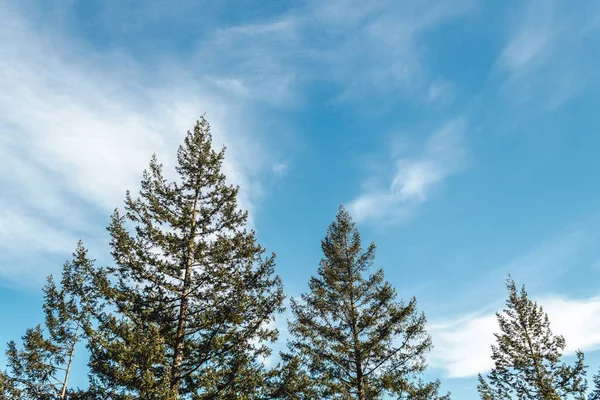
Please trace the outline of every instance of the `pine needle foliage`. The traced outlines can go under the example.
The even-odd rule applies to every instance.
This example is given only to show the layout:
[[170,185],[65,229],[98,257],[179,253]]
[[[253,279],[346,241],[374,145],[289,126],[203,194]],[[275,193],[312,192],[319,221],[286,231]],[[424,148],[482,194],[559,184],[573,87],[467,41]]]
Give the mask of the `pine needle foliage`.
[[506,285],[509,294],[504,311],[496,314],[500,329],[500,333],[495,334],[496,344],[492,346],[492,359],[495,365],[485,380],[480,374],[478,388],[481,398],[485,400],[506,400],[510,399],[535,400],[585,399],[586,385],[585,375],[586,369],[583,358],[583,353],[577,351],[575,365],[570,366],[562,362],[561,358],[566,344],[564,337],[552,333],[548,316],[538,304],[530,300],[524,286],[519,291],[514,281],[509,278]]
[[44,323],[28,329],[22,339],[24,345],[20,349],[14,341],[9,342],[6,353],[9,370],[0,376],[0,391],[6,398],[23,399],[67,399],[72,392],[68,385],[77,345],[82,338],[87,322],[88,314],[77,296],[73,296],[74,289],[82,282],[81,270],[90,266],[92,262],[87,258],[87,251],[80,241],[72,260],[64,265],[61,278],[60,287],[57,286],[52,275],[48,277],[47,282],[43,289],[44,295],[43,309],[45,316]]
[[124,212],[115,209],[109,228],[114,266],[95,270],[92,280],[103,305],[97,307],[95,333],[90,343],[93,388],[111,398],[178,399],[252,399],[261,392],[264,379],[260,358],[270,355],[268,344],[276,339],[278,331],[269,325],[275,314],[281,311],[284,296],[280,279],[275,273],[275,255],[267,255],[256,239],[255,232],[246,228],[248,215],[238,208],[237,199],[239,188],[228,184],[223,169],[225,149],[214,151],[209,123],[203,116],[187,134],[177,153],[176,180],[170,181],[164,177],[162,164],[153,155],[148,169],[143,174],[139,196],[126,195]]
[[600,372],[597,373],[597,374],[593,376],[593,379],[594,387],[592,391],[588,396],[588,400],[600,400]]
[[425,329],[426,320],[424,314],[417,311],[415,298],[406,303],[397,299],[396,291],[384,278],[383,269],[378,269],[369,275],[375,256],[375,244],[370,244],[367,249],[362,249],[360,234],[350,214],[341,206],[335,220],[329,227],[321,244],[323,256],[316,276],[309,280],[309,292],[302,295],[300,300],[291,299],[291,309],[295,318],[288,324],[292,338],[289,343],[290,350],[300,360],[297,373],[293,375],[295,382],[300,382],[297,377],[310,376],[310,386],[320,399],[350,400],[373,400],[392,395],[399,399],[435,399],[448,397],[438,395],[439,382],[424,382],[420,377],[426,367],[425,356],[432,347],[431,340]]

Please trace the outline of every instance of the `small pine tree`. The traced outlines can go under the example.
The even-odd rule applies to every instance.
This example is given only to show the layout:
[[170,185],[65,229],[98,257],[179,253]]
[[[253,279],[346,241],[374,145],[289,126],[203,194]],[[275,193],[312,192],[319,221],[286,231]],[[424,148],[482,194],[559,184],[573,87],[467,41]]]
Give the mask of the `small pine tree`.
[[[309,281],[310,292],[302,295],[300,301],[292,300],[290,305],[295,319],[288,324],[293,339],[289,342],[290,350],[301,360],[292,382],[298,382],[297,376],[310,376],[310,385],[320,399],[345,399],[371,400],[380,399],[389,394],[405,399],[438,399],[439,382],[425,383],[421,380],[415,380],[426,368],[425,355],[432,347],[431,340],[425,329],[426,317],[417,311],[415,298],[406,303],[397,300],[397,294],[390,284],[384,280],[383,270],[379,269],[367,275],[375,256],[375,244],[363,251],[359,232],[347,211],[341,206],[335,221],[331,224],[321,245],[324,255],[316,276]],[[287,396],[291,399],[303,397]]]
[[239,188],[227,184],[222,168],[225,150],[213,151],[209,122],[202,117],[179,148],[177,155],[177,181],[169,182],[163,176],[161,165],[154,156],[144,174],[138,199],[127,193],[124,214],[115,211],[109,228],[114,266],[95,270],[92,287],[97,287],[97,297],[104,299],[95,315],[95,333],[90,342],[93,389],[115,398],[141,397],[147,399],[248,399],[260,392],[264,380],[260,358],[269,355],[268,343],[276,339],[277,331],[268,324],[282,307],[283,295],[280,279],[274,274],[275,256],[264,256],[265,250],[256,242],[255,233],[246,229],[247,213],[238,209],[236,200]]
[[[79,271],[82,266],[88,266],[92,263],[87,257],[87,252],[80,241],[73,256],[73,261],[65,264],[62,271],[61,288],[57,287],[52,276],[48,277],[47,282],[43,289],[44,295],[43,309],[45,314],[45,324],[28,329],[23,337],[23,348],[19,349],[14,341],[9,342],[6,354],[10,373],[4,373],[0,378],[0,394],[2,389],[8,398],[33,399],[66,399],[71,392],[68,383],[77,344],[81,339],[87,319],[87,314],[78,299],[71,293],[81,280]],[[5,393],[10,393],[11,397]]]
[[524,286],[518,291],[514,281],[509,278],[507,284],[509,295],[504,312],[496,314],[501,332],[495,334],[497,344],[492,346],[492,356],[494,367],[486,380],[480,374],[478,388],[481,398],[485,400],[499,400],[512,399],[514,395],[517,399],[546,400],[572,399],[585,400],[586,384],[585,377],[586,369],[581,352],[577,352],[577,359],[573,367],[561,362],[562,353],[565,347],[565,339],[561,336],[552,333],[548,316],[537,303],[529,300]]

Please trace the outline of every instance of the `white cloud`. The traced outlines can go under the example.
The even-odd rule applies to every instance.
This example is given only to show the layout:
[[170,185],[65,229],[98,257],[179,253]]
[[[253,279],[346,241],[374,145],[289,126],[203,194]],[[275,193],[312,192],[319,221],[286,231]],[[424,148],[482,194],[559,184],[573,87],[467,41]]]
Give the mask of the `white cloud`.
[[416,2],[381,1],[365,2],[353,0],[343,0],[328,2],[312,2],[311,15],[310,19],[321,26],[321,35],[330,39],[327,47],[320,48],[317,54],[325,59],[325,71],[329,71],[330,79],[341,84],[343,89],[341,98],[355,100],[363,98],[365,93],[372,92],[397,96],[404,96],[425,101],[431,101],[431,81],[438,81],[437,77],[431,75],[427,61],[427,43],[424,39],[425,35],[447,22],[465,15],[472,9],[474,2],[468,0],[451,2],[433,0]]
[[209,64],[202,63],[207,73],[240,94],[278,105],[288,105],[300,101],[298,94],[301,84],[325,81],[337,85],[340,93],[338,99],[362,100],[370,93],[378,94],[380,101],[385,94],[396,98],[400,95],[427,102],[448,100],[450,86],[431,74],[427,66],[426,42],[422,40],[424,35],[446,22],[465,15],[475,3],[470,0],[448,1],[429,0],[417,2],[404,2],[381,0],[368,2],[353,0],[309,1],[271,19],[218,30],[211,35],[209,40],[200,44],[198,55],[215,55]]
[[[260,117],[256,112],[258,105],[285,106],[297,102],[299,83],[325,81],[337,83],[346,97],[359,98],[364,91],[394,91],[417,82],[426,94],[424,101],[436,101],[442,94],[436,84],[430,84],[419,42],[422,35],[446,21],[464,14],[470,7],[471,1],[465,0],[459,4],[433,0],[424,3],[399,5],[393,1],[376,1],[365,7],[363,2],[338,0],[331,2],[309,1],[302,6],[267,20],[205,32],[199,35],[195,55],[185,58],[161,59],[155,56],[149,66],[119,51],[99,52],[75,38],[60,35],[66,25],[58,22],[72,17],[68,4],[48,13],[39,25],[29,18],[39,14],[28,9],[37,3],[22,2],[6,4],[0,17],[0,141],[1,183],[0,207],[4,207],[5,221],[35,221],[36,233],[16,228],[12,234],[3,223],[3,240],[0,250],[0,275],[26,265],[30,256],[21,247],[9,245],[29,241],[30,247],[63,253],[64,246],[49,246],[44,238],[52,237],[60,243],[71,242],[73,237],[102,235],[103,229],[92,219],[120,205],[126,189],[135,189],[152,152],[156,152],[169,169],[177,144],[199,114],[206,111],[213,128],[216,145],[227,144],[228,150],[224,168],[229,180],[241,185],[240,204],[252,212],[264,190],[264,171],[282,174],[287,168],[270,157],[252,126]],[[129,20],[108,6],[94,23],[129,26],[131,34],[140,33],[166,15],[161,8],[149,7],[143,15]],[[404,194],[425,196],[440,172],[429,165],[419,165],[395,188]],[[169,13],[170,19],[184,18],[187,11]]]
[[301,52],[301,39],[297,31],[298,27],[295,19],[285,17],[278,20],[257,24],[235,26],[214,31],[207,40],[201,42],[197,51],[198,62],[204,73],[222,87],[246,98],[262,101],[279,106],[292,104],[295,100],[297,67],[295,65]]
[[512,37],[510,41],[507,45],[502,56],[502,60],[504,65],[507,69],[514,70],[525,67],[543,56],[543,52],[548,46],[550,41],[549,32],[541,28],[536,29],[528,28]]
[[461,284],[453,289],[451,302],[447,304],[436,304],[437,318],[432,318],[428,330],[432,336],[435,348],[428,359],[432,367],[443,370],[449,378],[471,377],[492,369],[491,347],[495,339],[493,335],[498,329],[495,312],[503,309],[507,292],[501,283],[510,274],[519,285],[525,283],[531,299],[538,302],[549,315],[552,331],[556,334],[562,334],[567,342],[566,355],[573,354],[576,350],[593,351],[600,348],[600,297],[577,298],[542,293],[552,293],[564,287],[564,278],[576,269],[581,273],[586,265],[592,266],[597,257],[596,244],[598,240],[597,217],[589,215],[584,221],[570,225],[560,232],[550,236],[523,253],[498,266],[489,265],[484,259],[478,269],[485,273],[461,279]]
[[434,349],[428,359],[432,367],[443,369],[449,377],[454,378],[472,376],[491,368],[491,345],[494,339],[493,335],[497,325],[495,314],[489,315],[475,315],[463,317],[451,321],[437,322],[432,323],[428,328],[433,340]]
[[[494,313],[477,313],[452,320],[432,323],[429,328],[435,347],[429,359],[432,367],[445,370],[450,378],[470,377],[490,370],[493,365],[491,358],[491,346],[494,342],[494,332],[498,331],[497,321]],[[589,351],[597,350],[600,346],[600,296],[586,299],[572,299],[554,296],[549,296],[539,299],[538,303],[542,305],[550,319],[552,332],[565,336],[567,344],[565,355],[574,354],[576,350]]]
[[[191,78],[189,71],[175,71],[166,67],[165,73],[152,75],[135,61],[116,55],[95,52],[73,41],[68,42],[51,30],[42,31],[25,18],[22,10],[7,5],[0,18],[0,145],[0,207],[2,214],[0,229],[0,275],[13,281],[39,283],[49,271],[37,269],[34,282],[28,265],[33,263],[35,251],[68,255],[81,235],[103,235],[106,220],[92,221],[99,213],[107,217],[113,208],[121,205],[126,189],[136,190],[141,174],[154,151],[166,165],[166,172],[171,171],[176,148],[199,115],[206,111],[213,128],[216,147],[226,144],[228,148],[224,168],[229,180],[241,186],[240,202],[252,215],[262,191],[263,172],[268,172],[273,161],[267,156],[256,159],[255,154],[271,154],[262,150],[261,139],[253,131],[254,118],[244,113],[244,103],[230,99],[211,81]],[[43,265],[47,269],[58,269],[60,265]]]
[[510,71],[517,73],[521,70],[541,65],[546,60],[555,44],[555,35],[563,28],[554,24],[556,20],[555,9],[556,4],[552,1],[542,3],[538,1],[532,1],[527,4],[518,19],[519,21],[509,34],[508,41],[501,55],[500,60],[503,67]]
[[600,27],[600,12],[594,4],[581,4],[577,7],[571,7],[566,3],[558,1],[535,0],[527,3],[522,12],[518,13],[516,23],[511,26],[506,44],[497,62],[502,70],[508,74],[502,88],[516,104],[535,102],[546,108],[556,108],[578,95],[596,75],[596,63],[593,57],[594,49],[585,44],[593,44],[588,39],[596,35]]
[[349,210],[357,221],[386,221],[392,223],[399,223],[404,221],[412,215],[417,205],[426,201],[434,189],[444,180],[462,170],[465,166],[466,150],[463,143],[465,124],[461,119],[449,122],[427,140],[420,154],[409,156],[400,156],[395,160],[392,180],[387,188],[370,185],[368,189],[349,204]]

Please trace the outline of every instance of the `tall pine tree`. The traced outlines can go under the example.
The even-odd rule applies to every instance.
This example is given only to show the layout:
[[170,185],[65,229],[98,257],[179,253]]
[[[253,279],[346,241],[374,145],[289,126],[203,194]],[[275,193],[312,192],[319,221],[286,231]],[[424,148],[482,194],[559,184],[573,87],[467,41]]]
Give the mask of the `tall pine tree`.
[[[299,367],[300,371],[291,375],[296,383],[303,381],[297,377],[309,376],[312,390],[317,391],[319,399],[340,399],[375,400],[391,394],[400,399],[427,400],[440,398],[438,394],[439,382],[424,383],[419,377],[426,367],[425,356],[432,346],[431,340],[425,329],[426,317],[417,311],[414,297],[407,303],[397,300],[397,293],[384,278],[383,270],[379,269],[368,275],[375,256],[375,245],[371,244],[365,251],[361,246],[361,238],[358,230],[347,211],[341,206],[335,221],[331,224],[321,245],[324,256],[318,270],[318,275],[309,281],[309,292],[301,296],[301,301],[292,300],[290,305],[295,319],[289,325],[292,338],[289,343],[291,351],[300,360]],[[306,398],[291,395],[287,398]]]
[[94,389],[113,398],[176,399],[250,399],[259,395],[264,380],[260,358],[269,355],[268,343],[276,339],[277,331],[268,326],[275,314],[281,310],[283,299],[281,281],[274,273],[275,255],[266,256],[263,248],[257,243],[254,232],[246,229],[247,213],[239,210],[237,203],[238,188],[228,184],[222,170],[225,149],[213,151],[209,122],[203,117],[187,135],[177,154],[177,181],[170,182],[164,178],[161,164],[153,156],[148,170],[144,172],[139,197],[126,196],[124,213],[115,210],[109,228],[114,266],[96,270],[93,279],[104,304],[96,308],[96,332],[90,340],[91,362]]
[[74,391],[68,386],[76,348],[84,333],[89,315],[77,296],[72,295],[83,280],[82,269],[90,267],[92,263],[87,257],[87,252],[80,241],[73,256],[73,261],[64,264],[60,288],[50,275],[43,289],[45,322],[27,330],[23,338],[23,348],[19,349],[14,341],[9,342],[6,354],[9,371],[0,375],[0,392],[9,398],[30,399],[66,399]]
[[503,313],[496,313],[501,333],[495,334],[497,344],[492,346],[492,358],[494,366],[486,381],[480,374],[478,388],[481,398],[485,400],[500,400],[511,399],[534,400],[585,399],[586,385],[585,377],[586,369],[581,352],[577,352],[577,359],[572,367],[560,361],[565,347],[565,339],[561,336],[552,333],[548,316],[538,304],[529,299],[524,286],[518,292],[514,280],[508,279],[507,284],[509,296]]

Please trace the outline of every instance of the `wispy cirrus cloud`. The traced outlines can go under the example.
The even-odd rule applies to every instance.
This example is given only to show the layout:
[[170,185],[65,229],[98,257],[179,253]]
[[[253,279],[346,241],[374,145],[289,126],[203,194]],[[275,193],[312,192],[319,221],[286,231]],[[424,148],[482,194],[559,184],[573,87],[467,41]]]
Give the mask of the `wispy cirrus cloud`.
[[[36,284],[61,264],[38,263],[40,257],[58,255],[66,258],[80,237],[91,239],[103,235],[106,218],[113,208],[119,206],[127,189],[135,190],[152,153],[156,152],[169,171],[178,144],[199,115],[206,112],[212,124],[216,148],[226,143],[228,150],[224,167],[229,180],[241,186],[241,205],[253,213],[263,190],[263,179],[275,162],[264,151],[260,136],[253,131],[253,117],[244,111],[244,103],[230,98],[213,82],[207,79],[193,79],[189,71],[172,71],[167,60],[159,73],[149,71],[131,58],[95,51],[76,41],[68,40],[50,29],[42,31],[25,16],[27,11],[9,2],[0,17],[0,41],[2,49],[0,60],[0,200],[0,275],[3,281]],[[266,155],[257,160],[253,155],[260,152]]]
[[395,223],[402,223],[412,216],[418,206],[428,200],[433,191],[445,180],[464,169],[466,165],[466,157],[467,153],[464,141],[466,124],[461,118],[449,122],[428,138],[421,151],[414,154],[401,154],[393,160],[392,174],[386,186],[371,185],[361,194],[349,203],[349,210],[357,221],[363,221]]
[[523,9],[517,14],[508,35],[507,41],[498,61],[499,66],[507,75],[502,89],[518,104],[534,102],[541,104],[545,108],[556,108],[581,93],[590,82],[597,81],[598,77],[595,58],[599,45],[595,38],[600,30],[600,10],[594,2],[580,4],[576,7],[561,1],[551,1],[536,0],[523,4]]
[[238,94],[280,105],[288,105],[300,101],[299,97],[304,85],[326,82],[338,88],[338,99],[357,101],[370,95],[402,97],[428,102],[446,101],[451,85],[428,68],[425,36],[445,23],[464,16],[473,8],[474,2],[467,0],[453,2],[430,0],[420,2],[379,0],[366,3],[354,0],[335,0],[327,2],[307,1],[286,12],[265,20],[219,29],[199,44],[198,56],[216,54],[202,68],[212,77]]
[[[167,53],[164,59],[154,55],[149,66],[127,51],[129,45],[105,51],[69,35],[69,29],[57,28],[74,16],[70,4],[44,8],[43,24],[35,21],[42,14],[35,2],[5,2],[0,20],[0,42],[3,46],[0,61],[0,125],[2,144],[0,149],[2,193],[0,203],[4,213],[0,229],[0,274],[13,280],[28,281],[31,270],[23,243],[48,254],[63,254],[75,237],[102,235],[94,219],[120,204],[125,190],[137,187],[139,176],[153,151],[168,164],[183,132],[191,127],[194,117],[206,111],[212,124],[217,145],[227,144],[228,152],[225,167],[228,178],[241,185],[241,204],[252,211],[264,190],[264,173],[283,175],[287,168],[276,154],[272,160],[253,127],[256,106],[284,107],[300,101],[303,85],[324,82],[336,84],[339,98],[358,99],[367,94],[389,95],[426,93],[422,100],[435,103],[446,97],[448,84],[427,70],[422,37],[442,24],[465,14],[471,7],[471,0],[450,3],[437,0],[416,3],[381,0],[367,4],[352,0],[337,0],[330,2],[307,1],[294,8],[228,26],[217,21],[200,30],[186,54]],[[143,37],[155,23],[177,26],[177,21],[188,18],[187,11],[166,13],[159,7],[149,7],[142,15],[120,12],[118,5],[103,5],[92,23],[112,39]],[[394,187],[401,193],[425,191],[413,185],[422,178],[428,187],[440,172],[423,163]],[[35,227],[35,236],[30,229],[13,229],[14,225]],[[36,277],[47,275],[36,266]],[[216,7],[208,14],[219,15]],[[181,10],[196,9],[189,4]]]

